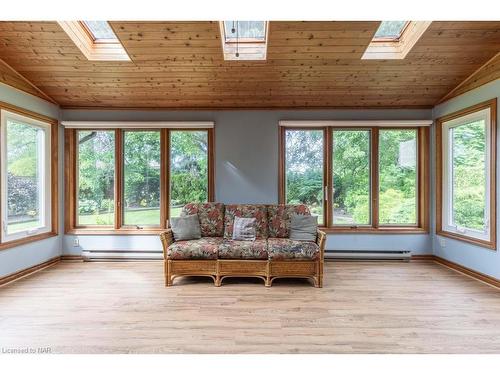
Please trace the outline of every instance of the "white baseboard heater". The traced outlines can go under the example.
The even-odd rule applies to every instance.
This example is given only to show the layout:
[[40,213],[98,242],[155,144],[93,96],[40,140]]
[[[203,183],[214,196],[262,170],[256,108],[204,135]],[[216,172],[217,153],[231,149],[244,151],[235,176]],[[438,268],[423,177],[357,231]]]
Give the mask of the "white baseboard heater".
[[163,260],[163,252],[160,250],[153,250],[136,252],[132,251],[114,250],[84,250],[82,253],[82,257],[84,261],[117,261],[158,260]]
[[325,250],[324,256],[325,260],[397,260],[410,261],[411,257],[411,251],[407,250],[340,250]]

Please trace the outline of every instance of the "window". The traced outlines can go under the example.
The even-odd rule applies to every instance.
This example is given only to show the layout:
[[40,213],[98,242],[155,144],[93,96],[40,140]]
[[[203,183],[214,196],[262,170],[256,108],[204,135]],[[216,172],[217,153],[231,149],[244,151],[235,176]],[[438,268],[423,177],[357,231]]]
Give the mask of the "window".
[[305,204],[309,206],[313,214],[318,215],[318,223],[323,225],[325,212],[324,207],[324,130],[305,130],[287,129],[285,133],[285,150],[286,200],[286,204]]
[[495,121],[496,113],[496,99],[455,113],[437,120],[437,126],[438,164],[442,166],[438,171],[437,234],[463,240],[493,249],[496,248],[496,214],[495,209],[496,185],[495,181],[496,129]]
[[404,59],[431,24],[429,21],[382,21],[376,31],[372,40],[363,54],[362,59]]
[[224,60],[265,60],[267,52],[268,26],[268,21],[221,21],[220,26]]
[[430,120],[424,121],[360,121],[281,121],[281,147],[279,190],[280,203],[303,203],[309,205],[313,214],[319,215],[319,221],[328,232],[380,232],[420,233],[428,231],[428,141]]
[[77,224],[81,226],[103,225],[112,226],[114,222],[115,158],[115,136],[114,131],[86,131],[78,131],[78,166],[77,170],[78,192],[78,213]]
[[417,131],[414,129],[400,129],[396,130],[390,129],[380,129],[379,136],[379,224],[384,225],[417,225],[417,220]]
[[[163,128],[155,128],[155,123],[144,123],[137,125],[123,124],[122,128],[107,129],[99,130],[91,127],[92,122],[81,128],[82,123],[62,122],[65,126],[66,150],[66,164],[69,166],[66,177],[67,210],[66,233],[156,233],[167,227],[169,217],[178,216],[183,205],[189,202],[213,201],[213,124],[188,123],[189,129]],[[109,123],[113,127],[121,124]]]
[[332,130],[333,158],[332,168],[333,180],[333,225],[369,225],[371,222],[371,213],[370,204],[371,196],[370,192],[371,172],[370,144],[371,134],[370,130]]
[[130,61],[130,58],[114,32],[108,22],[104,21],[58,21],[59,26],[65,31],[68,36],[80,50],[87,59],[93,61]]
[[118,40],[115,34],[108,23],[109,22],[103,21],[82,21],[83,25],[89,33],[94,42],[100,43],[104,43],[109,42],[109,43],[118,42]]
[[401,36],[405,28],[408,24],[408,21],[382,21],[374,36],[374,40],[398,40]]
[[160,169],[161,161],[160,156],[161,152],[160,143],[160,131],[125,131],[124,134],[124,206],[124,217],[123,221],[124,225],[143,226],[160,226]]
[[203,202],[208,200],[208,135],[206,131],[170,131],[170,203],[169,207],[170,211],[170,217],[178,216],[182,207],[189,202]]
[[13,107],[1,110],[1,188],[1,217],[2,223],[0,248],[8,247],[8,243],[14,244],[29,238],[41,238],[57,234],[57,212],[52,211],[57,208],[57,183],[57,172],[53,173],[57,168],[57,151],[55,147],[57,139],[53,140],[53,135],[57,136],[57,123],[53,120],[29,116],[22,114]]
[[266,38],[266,21],[224,21],[224,31],[225,41],[229,43],[244,42],[264,42]]

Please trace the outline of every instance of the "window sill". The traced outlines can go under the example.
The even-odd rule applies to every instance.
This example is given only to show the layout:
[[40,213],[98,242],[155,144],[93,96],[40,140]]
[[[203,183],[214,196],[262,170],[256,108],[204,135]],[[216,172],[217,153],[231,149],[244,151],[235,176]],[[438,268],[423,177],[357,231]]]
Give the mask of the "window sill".
[[324,227],[320,227],[320,231],[321,230],[328,234],[392,234],[426,234],[430,232],[426,229],[417,227],[382,227],[376,228],[360,227],[356,228],[344,227],[330,227],[328,228]]
[[450,238],[456,240],[466,242],[470,244],[489,249],[490,250],[496,251],[496,241],[494,240],[490,241],[482,240],[455,233],[441,230],[437,230],[436,233],[437,235]]
[[157,235],[167,230],[164,228],[154,228],[134,229],[130,228],[118,229],[113,229],[105,228],[101,229],[95,228],[76,228],[65,231],[65,234],[76,235]]
[[0,243],[0,250],[8,249],[14,247],[16,247],[22,245],[27,244],[45,239],[59,235],[55,232],[44,232],[46,233],[42,233],[22,238],[2,243]]

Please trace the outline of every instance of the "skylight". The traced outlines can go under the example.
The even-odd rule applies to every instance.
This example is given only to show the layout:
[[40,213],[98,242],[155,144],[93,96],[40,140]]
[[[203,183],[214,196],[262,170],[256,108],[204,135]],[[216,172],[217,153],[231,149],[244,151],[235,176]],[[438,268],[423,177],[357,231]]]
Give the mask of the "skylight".
[[392,40],[396,40],[400,38],[406,26],[408,25],[408,21],[382,21],[379,27],[374,36],[374,39]]
[[364,59],[377,59],[381,60],[396,59],[404,59],[428,28],[432,21],[382,21],[377,29],[373,38],[361,58]]
[[235,42],[239,40],[240,42],[249,41],[261,42],[265,42],[266,36],[266,21],[224,21],[224,34],[226,42]]
[[85,27],[91,35],[94,41],[98,42],[105,40],[116,41],[117,37],[110,26],[107,21],[82,21]]
[[130,58],[110,26],[107,21],[57,21],[61,27],[85,56],[88,60],[103,61],[130,61]]
[[268,21],[220,21],[221,39],[222,41],[224,60],[265,60],[267,52],[268,26]]

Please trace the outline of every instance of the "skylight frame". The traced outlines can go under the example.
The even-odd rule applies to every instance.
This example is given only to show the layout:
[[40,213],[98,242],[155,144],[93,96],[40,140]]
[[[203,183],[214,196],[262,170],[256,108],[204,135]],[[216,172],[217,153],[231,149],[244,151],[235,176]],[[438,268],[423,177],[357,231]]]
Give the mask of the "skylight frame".
[[[404,33],[408,30],[408,28],[411,23],[411,21],[405,21],[405,23],[401,29],[398,36],[392,37],[380,37],[374,36],[372,40],[372,42],[378,43],[383,42],[392,42],[396,43],[400,41],[403,37]],[[381,26],[383,21],[380,22],[379,29]]]
[[378,38],[373,37],[362,56],[361,57],[362,60],[381,60],[404,59],[432,23],[432,21],[408,21],[406,27],[402,31],[398,39],[382,40],[377,40]]
[[[268,21],[258,21],[260,22],[264,22],[264,36],[262,39],[258,38],[228,38],[225,23],[227,21],[221,21],[222,25],[222,31],[223,35],[222,35],[224,43],[229,44],[250,43],[257,43],[262,44],[267,43],[268,25]],[[238,21],[232,21],[235,22],[240,22]]]
[[88,37],[94,42],[92,43],[103,44],[107,44],[120,43],[120,42],[110,24],[106,21],[105,21],[115,36],[115,38],[97,38],[85,21],[78,21],[81,26],[85,31],[88,35]]
[[58,24],[83,54],[89,61],[131,61],[130,57],[121,42],[112,28],[111,28],[117,39],[96,39],[90,30],[86,26],[84,21],[58,21]]
[[[225,21],[219,21],[223,57],[225,61],[263,61],[267,60],[267,50],[269,34],[269,21],[261,21],[265,23],[264,40],[249,38],[240,38],[236,41],[227,41],[225,27]],[[239,56],[236,58],[236,50],[238,49]]]

